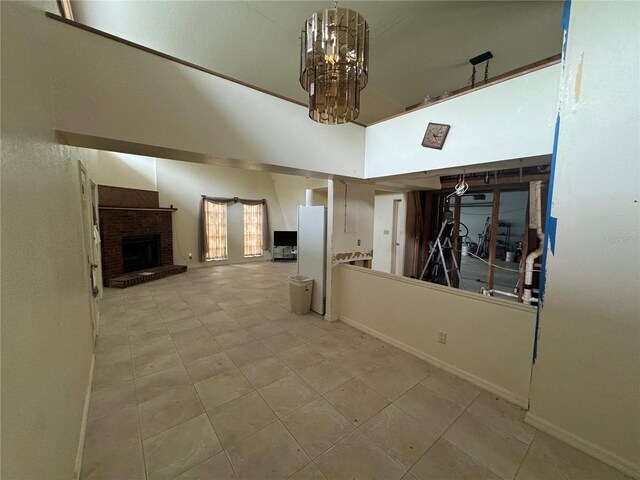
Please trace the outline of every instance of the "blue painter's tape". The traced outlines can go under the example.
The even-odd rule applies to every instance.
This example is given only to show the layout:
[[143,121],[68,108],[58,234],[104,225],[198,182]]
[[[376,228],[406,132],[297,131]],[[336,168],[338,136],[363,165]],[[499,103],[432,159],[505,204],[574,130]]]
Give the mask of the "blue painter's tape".
[[[558,112],[554,133],[554,139],[550,169],[550,175],[545,226],[545,235],[543,249],[542,265],[540,275],[540,279],[537,311],[533,352],[533,362],[535,365],[538,349],[538,338],[541,308],[543,308],[546,282],[546,270],[549,247],[551,247],[551,254],[555,256],[555,244],[558,219],[551,216],[556,164],[560,124],[560,113]],[[564,65],[566,58],[566,51],[567,47],[571,6],[571,0],[565,0],[564,5],[561,27],[565,35],[562,50],[562,60]]]
[[557,224],[557,218],[549,215],[548,222],[546,225],[547,234],[549,239],[549,244],[552,255],[555,255],[555,244]]
[[563,31],[568,31],[569,27],[570,16],[571,4],[571,0],[565,0],[563,11],[563,15],[562,20],[561,27]]

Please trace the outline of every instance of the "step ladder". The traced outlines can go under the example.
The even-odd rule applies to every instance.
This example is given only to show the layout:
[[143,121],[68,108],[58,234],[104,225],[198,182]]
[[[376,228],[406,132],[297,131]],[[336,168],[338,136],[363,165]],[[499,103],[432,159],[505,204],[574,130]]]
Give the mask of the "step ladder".
[[436,284],[442,268],[447,286],[452,287],[450,274],[452,269],[448,268],[445,253],[446,251],[451,258],[451,265],[455,271],[461,287],[464,289],[464,285],[460,274],[460,270],[456,258],[456,253],[453,248],[452,237],[454,222],[447,218],[443,223],[441,229],[428,257],[426,264],[419,278],[421,280],[425,280]]
[[486,219],[484,227],[482,233],[478,235],[478,244],[476,250],[475,255],[479,257],[485,257],[486,259],[487,253],[487,244],[490,240],[491,220],[490,215]]

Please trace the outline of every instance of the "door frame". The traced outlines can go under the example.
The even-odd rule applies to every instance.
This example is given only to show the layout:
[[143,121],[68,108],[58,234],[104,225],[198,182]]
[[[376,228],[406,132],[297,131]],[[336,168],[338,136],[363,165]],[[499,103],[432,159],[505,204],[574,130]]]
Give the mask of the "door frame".
[[391,255],[390,274],[397,274],[397,260],[399,241],[398,235],[399,233],[399,215],[400,203],[403,201],[400,199],[393,199],[392,208],[392,215],[391,238]]
[[87,170],[84,164],[80,161],[78,161],[79,170],[78,171],[79,178],[80,196],[81,218],[83,237],[83,261],[85,268],[85,279],[87,283],[87,292],[89,305],[90,319],[92,329],[94,344],[98,333],[98,295],[94,293],[94,286],[99,285],[98,269],[99,267],[99,254],[95,259],[95,241],[93,231],[93,220],[94,202],[91,193],[91,186]]

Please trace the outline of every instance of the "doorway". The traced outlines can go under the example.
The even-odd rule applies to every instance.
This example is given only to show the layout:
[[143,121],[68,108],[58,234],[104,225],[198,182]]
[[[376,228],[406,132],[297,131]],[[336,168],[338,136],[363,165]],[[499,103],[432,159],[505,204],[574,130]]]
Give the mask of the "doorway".
[[399,192],[376,190],[374,208],[374,225],[373,252],[372,269],[393,274],[403,275],[405,238],[406,212],[406,194]]

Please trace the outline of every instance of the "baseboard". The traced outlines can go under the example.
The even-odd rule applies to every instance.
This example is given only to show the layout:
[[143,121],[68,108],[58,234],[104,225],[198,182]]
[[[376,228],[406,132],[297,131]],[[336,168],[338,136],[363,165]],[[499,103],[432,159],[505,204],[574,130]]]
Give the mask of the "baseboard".
[[612,452],[608,451],[561,428],[556,426],[545,420],[529,412],[525,416],[525,422],[530,425],[566,443],[579,450],[636,479],[640,479],[640,466],[620,457]]
[[84,447],[90,402],[95,362],[95,355],[92,354],[90,369],[84,405],[78,446],[75,465],[74,476],[74,480],[78,480],[80,477]]
[[520,396],[514,393],[496,385],[486,380],[440,360],[379,332],[361,324],[354,320],[340,315],[340,320],[379,339],[391,344],[406,352],[418,357],[435,366],[467,381],[504,399],[524,409],[528,409],[528,399]]
[[324,317],[325,320],[332,322],[340,320],[340,316],[337,314],[325,314]]

